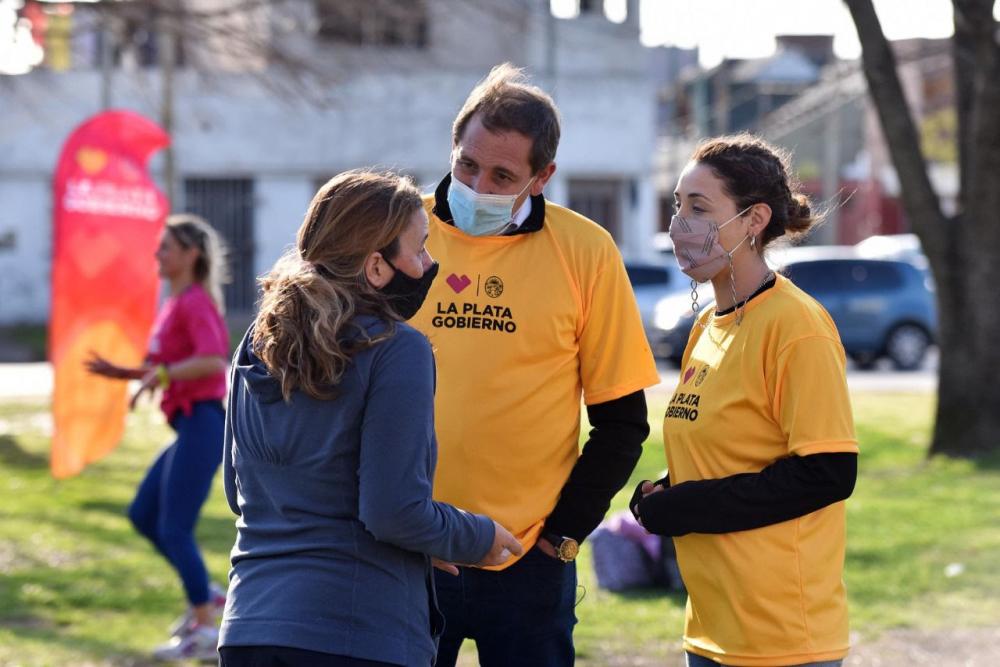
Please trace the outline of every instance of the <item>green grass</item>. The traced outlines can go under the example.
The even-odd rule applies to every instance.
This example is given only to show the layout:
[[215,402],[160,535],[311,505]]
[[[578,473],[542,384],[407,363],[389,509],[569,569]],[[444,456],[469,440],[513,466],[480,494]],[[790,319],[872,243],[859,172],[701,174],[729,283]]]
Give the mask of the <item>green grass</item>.
[[[130,527],[123,513],[146,467],[170,434],[158,413],[149,407],[131,416],[126,439],[111,456],[87,469],[80,477],[60,482],[50,479],[47,467],[47,405],[19,402],[0,406],[0,665],[146,665],[150,647],[162,640],[164,629],[185,604],[174,574]],[[855,397],[855,409],[862,449],[861,474],[854,497],[848,502],[849,538],[846,575],[854,630],[866,638],[895,627],[930,629],[993,625],[1000,616],[1000,574],[995,565],[1000,548],[1000,460],[973,462],[925,458],[933,404],[932,396],[860,394]],[[597,589],[585,547],[580,562],[581,601],[578,607],[577,642],[581,665],[669,664],[676,659],[683,622],[683,597],[651,591],[615,594]],[[224,582],[235,529],[218,480],[199,526],[199,537],[214,579]],[[651,405],[653,431],[633,479],[657,477],[664,464],[658,417],[664,412],[662,400]],[[631,488],[616,497],[613,509],[624,509]],[[963,567],[959,576],[946,577],[946,567],[958,563]]]
[[[148,408],[131,415],[124,442],[111,456],[87,469],[79,478],[55,482],[48,473],[46,405],[0,404],[0,543],[0,665],[150,665],[149,648],[164,640],[165,629],[184,606],[181,589],[174,574],[146,543],[133,532],[124,514],[144,470],[170,433],[159,414]],[[198,532],[212,576],[218,581],[225,581],[234,528],[219,483],[207,505]]]

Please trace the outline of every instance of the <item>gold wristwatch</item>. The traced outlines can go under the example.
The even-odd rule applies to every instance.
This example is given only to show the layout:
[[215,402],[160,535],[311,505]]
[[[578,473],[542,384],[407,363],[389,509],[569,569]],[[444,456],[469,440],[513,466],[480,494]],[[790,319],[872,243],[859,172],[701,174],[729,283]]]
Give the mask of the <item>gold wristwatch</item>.
[[553,533],[543,532],[540,536],[554,547],[557,556],[562,562],[567,563],[574,561],[579,553],[579,544],[575,539],[558,535]]

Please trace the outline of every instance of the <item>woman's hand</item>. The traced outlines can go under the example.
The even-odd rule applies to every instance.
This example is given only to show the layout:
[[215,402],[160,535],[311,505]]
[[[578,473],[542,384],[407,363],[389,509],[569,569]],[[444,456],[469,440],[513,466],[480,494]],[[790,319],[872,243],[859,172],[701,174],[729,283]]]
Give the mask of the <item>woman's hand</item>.
[[629,504],[629,508],[636,519],[642,526],[642,520],[638,511],[638,506],[640,502],[650,495],[654,493],[662,492],[666,487],[664,483],[665,480],[661,480],[655,483],[649,480],[644,480],[637,485]]
[[451,575],[457,576],[459,572],[457,565],[437,558],[432,558],[432,566]]
[[144,371],[144,369],[134,369],[122,367],[114,364],[108,361],[96,353],[91,351],[90,356],[84,363],[86,369],[93,374],[114,379],[133,379],[141,376],[137,373]]
[[141,384],[130,400],[129,406],[130,410],[134,410],[137,405],[139,399],[143,393],[149,391],[150,393],[161,385],[161,380],[158,369],[159,368],[155,367],[147,370],[141,379]]
[[506,529],[494,520],[495,533],[492,547],[483,559],[475,565],[480,567],[500,565],[508,560],[512,556],[521,556],[523,553],[523,548],[518,540]]

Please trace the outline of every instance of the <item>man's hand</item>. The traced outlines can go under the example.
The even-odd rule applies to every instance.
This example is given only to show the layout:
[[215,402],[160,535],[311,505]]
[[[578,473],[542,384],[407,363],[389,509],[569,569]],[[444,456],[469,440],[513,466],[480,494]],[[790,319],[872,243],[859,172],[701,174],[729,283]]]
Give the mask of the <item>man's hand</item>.
[[537,540],[536,545],[543,553],[552,558],[558,560],[559,558],[555,545],[553,545],[543,537],[541,537]]

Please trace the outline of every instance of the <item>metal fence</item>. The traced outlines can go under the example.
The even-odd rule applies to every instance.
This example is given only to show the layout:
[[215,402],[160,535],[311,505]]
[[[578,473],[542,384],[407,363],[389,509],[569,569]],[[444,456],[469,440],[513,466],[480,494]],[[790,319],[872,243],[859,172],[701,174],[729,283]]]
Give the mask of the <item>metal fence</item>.
[[227,310],[234,314],[247,313],[253,310],[257,295],[254,270],[254,183],[252,179],[236,178],[189,178],[184,181],[184,211],[202,216],[221,234],[228,246],[228,258],[232,280],[224,289]]

